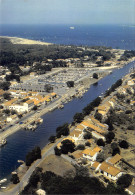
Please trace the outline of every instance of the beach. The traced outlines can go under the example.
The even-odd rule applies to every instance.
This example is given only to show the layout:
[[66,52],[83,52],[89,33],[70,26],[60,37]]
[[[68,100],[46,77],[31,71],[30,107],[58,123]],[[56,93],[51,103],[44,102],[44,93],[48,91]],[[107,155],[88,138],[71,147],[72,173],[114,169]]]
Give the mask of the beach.
[[0,38],[6,38],[10,40],[12,44],[16,44],[29,45],[44,45],[49,46],[47,45],[52,45],[52,43],[50,43],[38,41],[27,39],[15,37],[4,36],[0,36]]

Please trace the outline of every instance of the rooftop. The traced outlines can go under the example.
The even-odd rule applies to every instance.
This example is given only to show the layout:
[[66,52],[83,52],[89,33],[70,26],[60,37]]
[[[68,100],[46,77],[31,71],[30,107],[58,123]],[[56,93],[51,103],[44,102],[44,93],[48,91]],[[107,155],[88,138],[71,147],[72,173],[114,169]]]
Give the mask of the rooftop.
[[115,164],[121,160],[123,158],[118,154],[116,154],[116,155],[112,157],[112,158],[108,160],[108,162],[114,165]]

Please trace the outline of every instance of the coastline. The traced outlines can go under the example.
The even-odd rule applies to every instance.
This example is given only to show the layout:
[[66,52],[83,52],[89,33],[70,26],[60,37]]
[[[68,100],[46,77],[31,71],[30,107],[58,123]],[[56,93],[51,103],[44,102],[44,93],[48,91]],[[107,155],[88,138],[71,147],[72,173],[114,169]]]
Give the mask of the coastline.
[[[35,121],[35,119],[39,118],[48,113],[49,112],[54,111],[52,110],[58,109],[60,104],[63,103],[65,104],[68,103],[67,100],[69,98],[77,97],[76,89],[80,88],[78,87],[80,86],[76,86],[75,88],[69,90],[68,94],[64,94],[62,97],[55,101],[51,103],[46,107],[43,109],[38,113],[33,114],[32,116],[28,118],[24,121],[23,120],[23,124],[17,124],[10,128],[5,131],[4,131],[0,133],[1,139],[4,139],[20,130],[24,128],[29,124]],[[99,79],[95,79],[89,80],[88,78],[83,80],[84,81],[83,86],[83,90],[82,88],[81,92],[83,96],[84,94],[91,86],[92,85],[111,73],[113,70],[117,69],[122,68],[128,64],[135,61],[135,59],[134,58],[125,63],[121,65],[123,66],[107,67],[102,67],[101,69],[105,68],[103,69],[107,72],[105,72],[104,76],[100,77]]]
[[53,43],[44,42],[28,39],[16,37],[2,36],[0,36],[0,38],[6,38],[10,40],[12,44],[16,44],[29,45],[44,45],[49,46],[47,45],[52,45]]

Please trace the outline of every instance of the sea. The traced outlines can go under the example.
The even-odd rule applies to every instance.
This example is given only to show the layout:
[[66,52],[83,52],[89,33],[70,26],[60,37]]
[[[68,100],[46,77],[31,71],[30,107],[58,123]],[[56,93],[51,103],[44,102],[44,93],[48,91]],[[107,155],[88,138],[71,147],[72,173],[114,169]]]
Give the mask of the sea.
[[115,48],[130,50],[135,50],[135,25],[45,25],[41,24],[35,25],[30,24],[25,25],[15,24],[3,24],[1,25],[0,26],[0,36],[5,36],[18,37],[47,42],[56,44],[69,45],[75,45],[79,46],[83,45],[88,46],[105,46]]
[[[119,79],[126,75],[129,71],[135,64],[134,62],[133,62],[120,69],[115,70],[109,75],[100,80],[97,86],[92,85],[88,91],[84,95],[81,99],[74,98],[71,102],[64,105],[64,109],[60,110],[57,109],[52,112],[48,113],[42,117],[44,121],[35,131],[27,131],[21,130],[12,135],[7,138],[7,143],[4,147],[0,148],[0,179],[6,178],[10,178],[11,172],[15,170],[19,166],[18,159],[24,160],[27,153],[32,150],[35,146],[39,146],[42,148],[48,143],[48,139],[51,135],[55,135],[56,129],[57,127],[62,125],[66,122],[70,123],[73,121],[73,117],[76,112],[81,112],[84,107],[94,99],[102,94],[104,94],[107,89]],[[113,25],[91,25],[87,26],[83,25],[82,26],[76,25],[73,26],[67,25],[7,25],[0,25],[0,35],[3,36],[19,37],[48,42],[56,44],[73,45],[78,45],[76,46],[84,45],[91,46],[98,45],[116,48],[131,50],[135,50],[135,27],[131,26]]]

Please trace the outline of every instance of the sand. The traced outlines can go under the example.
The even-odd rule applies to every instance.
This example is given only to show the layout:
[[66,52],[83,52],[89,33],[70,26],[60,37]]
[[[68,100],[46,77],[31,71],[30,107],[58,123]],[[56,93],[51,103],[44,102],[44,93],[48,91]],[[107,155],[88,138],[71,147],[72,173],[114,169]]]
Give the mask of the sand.
[[50,45],[53,43],[50,43],[38,41],[27,39],[15,37],[1,36],[0,37],[1,38],[6,38],[10,40],[12,44],[18,44],[33,45]]

